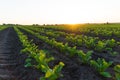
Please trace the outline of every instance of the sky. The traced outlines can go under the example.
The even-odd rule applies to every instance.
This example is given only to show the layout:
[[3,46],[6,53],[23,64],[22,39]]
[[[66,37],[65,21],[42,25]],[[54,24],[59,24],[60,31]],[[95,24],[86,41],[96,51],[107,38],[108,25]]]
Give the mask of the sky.
[[5,23],[23,24],[67,24],[84,23],[95,23],[112,22],[120,22],[120,0],[0,0],[0,24]]

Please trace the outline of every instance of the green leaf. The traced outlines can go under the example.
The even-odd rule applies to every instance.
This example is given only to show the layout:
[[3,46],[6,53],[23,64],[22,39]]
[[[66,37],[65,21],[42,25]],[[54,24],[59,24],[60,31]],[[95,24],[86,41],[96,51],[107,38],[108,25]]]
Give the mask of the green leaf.
[[63,62],[59,62],[59,64],[54,67],[53,70],[56,74],[60,74],[60,73],[62,69],[65,64]]
[[120,73],[120,65],[116,65],[114,68],[114,69],[116,72]]
[[23,66],[25,67],[31,67],[33,65],[30,63],[28,63]]
[[90,61],[90,63],[94,68],[95,66],[95,69],[99,72],[104,72],[111,64],[112,66],[112,62],[110,61],[111,62],[106,62],[104,59],[98,58],[97,61],[93,60]]
[[91,65],[97,69],[98,71],[97,67],[98,69],[99,65],[95,60],[91,60],[90,62],[90,66]]
[[47,58],[45,59],[46,63],[50,63],[49,62],[54,60],[54,57],[49,57],[51,58]]
[[105,77],[110,78],[112,77],[110,73],[108,72],[100,72],[101,75]]
[[120,80],[120,73],[115,73],[115,76],[116,80]]
[[40,80],[46,80],[46,78],[45,77],[41,77]]
[[48,72],[46,71],[50,68],[48,66],[44,65],[40,65],[42,64],[38,65],[38,68],[41,68],[42,72]]
[[81,61],[86,64],[87,62],[88,64],[91,58],[92,52],[94,51],[89,51],[86,53],[85,53],[81,50],[77,52],[79,57],[80,57]]
[[53,75],[53,71],[52,70],[48,70],[45,75],[46,78],[48,78]]
[[24,61],[27,62],[31,62],[33,60],[30,58],[28,58]]

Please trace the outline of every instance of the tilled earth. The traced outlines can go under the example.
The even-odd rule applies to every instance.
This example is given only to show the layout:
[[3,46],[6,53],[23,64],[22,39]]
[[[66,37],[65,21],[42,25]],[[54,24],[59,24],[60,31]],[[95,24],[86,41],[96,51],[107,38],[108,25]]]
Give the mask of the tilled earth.
[[37,70],[30,68],[25,68],[24,66],[25,58],[28,57],[24,54],[21,54],[20,51],[22,48],[22,46],[16,33],[12,27],[10,27],[4,30],[0,31],[0,80],[39,80],[39,72]]
[[111,80],[109,79],[104,78],[97,73],[94,69],[87,65],[84,65],[79,62],[78,61],[77,57],[72,57],[72,58],[66,55],[63,55],[65,54],[58,51],[60,50],[58,50],[54,48],[53,48],[49,45],[43,41],[39,39],[33,35],[29,33],[22,29],[20,29],[26,36],[27,34],[27,36],[30,41],[33,40],[33,44],[34,42],[38,47],[40,49],[46,50],[56,59],[48,65],[51,67],[52,67],[57,64],[61,61],[65,63],[65,65],[62,70],[62,75],[63,73],[64,77],[57,79],[60,80]]
[[[25,60],[27,57],[27,55],[20,52],[23,47],[22,48],[22,44],[19,40],[18,36],[13,28],[14,27],[10,27],[4,30],[0,31],[0,80],[39,80],[40,76],[42,76],[45,74],[41,73],[40,72],[40,71],[33,68],[24,68]],[[108,79],[104,78],[98,74],[95,70],[88,65],[84,65],[80,63],[79,62],[77,58],[79,57],[72,57],[74,58],[68,57],[68,56],[61,53],[60,52],[60,51],[56,49],[51,47],[51,46],[47,44],[43,41],[42,41],[33,35],[30,34],[23,30],[20,30],[27,36],[29,40],[33,40],[33,44],[34,42],[38,47],[39,49],[43,49],[48,50],[51,54],[51,55],[55,57],[55,60],[49,64],[50,66],[51,67],[52,67],[57,64],[61,61],[65,63],[65,67],[63,68],[62,73],[64,76],[64,77],[57,80],[110,80],[112,79]]]

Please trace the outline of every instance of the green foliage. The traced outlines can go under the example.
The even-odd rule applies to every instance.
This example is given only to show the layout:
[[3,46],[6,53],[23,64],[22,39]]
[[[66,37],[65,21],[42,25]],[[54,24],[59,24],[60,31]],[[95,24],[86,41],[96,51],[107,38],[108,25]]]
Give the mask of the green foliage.
[[120,65],[116,65],[114,68],[115,74],[115,80],[120,80]]
[[93,60],[90,61],[90,65],[94,67],[102,76],[107,77],[111,77],[110,73],[109,73],[105,71],[111,64],[112,66],[112,62],[106,62],[104,59],[98,58],[97,61]]
[[120,38],[120,32],[116,30],[113,34],[119,38]]
[[86,36],[87,39],[84,39],[85,44],[87,48],[94,48],[96,44],[96,39],[91,37],[87,38],[89,37]]
[[44,32],[44,34],[48,35],[48,36],[56,38],[59,37],[59,34],[56,34],[52,32],[48,31],[49,32]]
[[[30,41],[31,42],[28,41],[27,36],[23,35],[23,33],[22,33],[16,28],[14,28],[16,31],[20,39],[20,40],[23,44],[24,48],[21,52],[27,53],[29,55],[25,62],[26,62],[25,67],[31,67],[32,66],[40,70],[45,73],[45,77],[42,77],[41,80],[55,80],[60,77],[61,77],[61,73],[60,73],[64,65],[64,64],[65,63],[61,62],[57,65],[55,65],[53,69],[50,68],[48,64],[50,61],[54,60],[54,58],[52,57],[47,57],[46,53],[44,52],[46,51],[36,49],[38,48],[38,47]],[[48,40],[48,38],[47,37],[39,36],[41,38],[46,40],[47,42]],[[32,33],[35,33],[31,31],[29,31]],[[37,35],[38,37],[38,34],[34,34]],[[55,43],[50,42],[53,44]],[[35,63],[32,63],[33,62]]]
[[81,46],[82,46],[83,42],[83,40],[81,39],[77,39],[77,41],[76,45]]
[[108,72],[100,72],[100,76],[101,75],[105,77],[110,78],[112,77],[110,73]]
[[[47,44],[51,45],[51,47],[56,49],[62,53],[66,53],[70,56],[72,57],[73,56],[78,55],[83,64],[89,64],[93,66],[100,74],[101,75],[105,77],[111,77],[110,73],[108,72],[106,72],[106,69],[113,63],[111,62],[107,62],[103,59],[98,59],[97,61],[93,60],[91,60],[92,52],[93,51],[87,51],[89,52],[85,53],[81,50],[77,50],[76,47],[77,46],[78,46],[77,48],[81,47],[86,47],[90,49],[92,49],[98,52],[102,52],[104,51],[108,53],[109,53],[114,56],[114,55],[119,54],[116,52],[112,50],[114,50],[113,48],[120,44],[120,43],[113,39],[107,39],[109,40],[103,39],[105,40],[100,40],[98,37],[100,36],[103,37],[109,37],[114,35],[115,37],[119,37],[120,29],[119,27],[116,27],[116,29],[113,27],[111,27],[107,28],[106,25],[92,25],[91,23],[90,28],[88,24],[86,27],[78,28],[78,30],[75,30],[81,33],[83,33],[83,35],[79,34],[69,33],[63,32],[66,31],[67,31],[68,27],[66,29],[65,26],[56,26],[58,27],[51,26],[47,27],[43,26],[39,27],[23,27],[21,28],[28,32],[37,37],[41,40],[45,42]],[[28,40],[26,36],[24,35],[25,36],[21,36],[20,40],[23,41],[24,48],[22,52],[28,53],[30,58],[31,57],[38,63],[34,64],[31,64],[31,61],[26,61],[26,66],[33,66],[33,65],[38,69],[45,73],[45,76],[40,79],[43,80],[53,80],[56,78],[57,80],[57,76],[55,75],[53,75],[53,69],[55,68],[51,69],[48,65],[48,63],[53,60],[53,57],[48,57],[46,53],[45,52],[41,52],[37,50],[37,46],[33,46],[35,45],[30,43],[32,42],[27,42]],[[69,42],[64,44],[62,41],[57,43],[56,38],[60,36],[65,37],[65,42]],[[93,36],[99,36],[97,37],[89,37],[92,35]],[[117,78],[119,75],[117,72],[116,74]],[[89,34],[90,36],[86,36],[84,35]],[[36,29],[36,32],[34,32],[34,29]],[[21,32],[20,34],[22,34]],[[32,44],[32,48],[31,46]],[[105,27],[102,27],[103,26]],[[64,31],[61,31],[62,30]],[[70,47],[71,46],[73,47]]]
[[66,34],[70,36],[66,36],[65,40],[71,44],[73,45],[82,46],[83,42],[83,41],[82,37],[83,39],[82,35],[78,35],[74,36],[72,35],[71,37],[71,34]]
[[62,67],[63,69],[64,64],[65,63],[61,62],[52,69],[47,69],[45,76],[45,77],[40,78],[40,80],[56,80],[58,78],[63,76],[61,73]]
[[76,55],[77,52],[76,47],[76,46],[72,47],[68,47],[67,51],[68,51],[71,57]]
[[44,72],[48,71],[46,70],[49,69],[48,63],[53,60],[55,59],[52,57],[47,58],[45,53],[43,52],[45,51],[40,51],[39,54],[38,53],[35,57],[35,59],[37,63],[36,68],[39,69],[40,69]]
[[27,58],[25,61],[26,65],[25,63],[24,67],[29,67],[33,66],[31,63],[32,59],[31,58]]
[[119,53],[115,51],[114,52],[110,52],[111,55],[113,56],[117,56]]
[[98,41],[98,44],[96,44],[95,50],[100,52],[104,50],[105,48],[105,43],[102,41]]
[[116,41],[113,39],[109,40],[106,41],[106,46],[112,48],[116,46]]
[[85,64],[90,62],[90,60],[92,57],[91,56],[93,52],[94,51],[89,51],[86,53],[84,53],[81,49],[79,52],[78,50],[78,55],[83,63]]

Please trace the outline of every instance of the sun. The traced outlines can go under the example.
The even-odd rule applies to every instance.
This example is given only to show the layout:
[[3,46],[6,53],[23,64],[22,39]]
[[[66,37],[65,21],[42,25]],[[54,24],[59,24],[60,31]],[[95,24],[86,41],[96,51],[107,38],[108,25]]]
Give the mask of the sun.
[[85,24],[68,24],[67,26],[69,31],[76,32],[81,28],[84,27]]
[[74,32],[77,31],[77,30],[79,26],[78,24],[68,24],[68,28],[69,30]]

